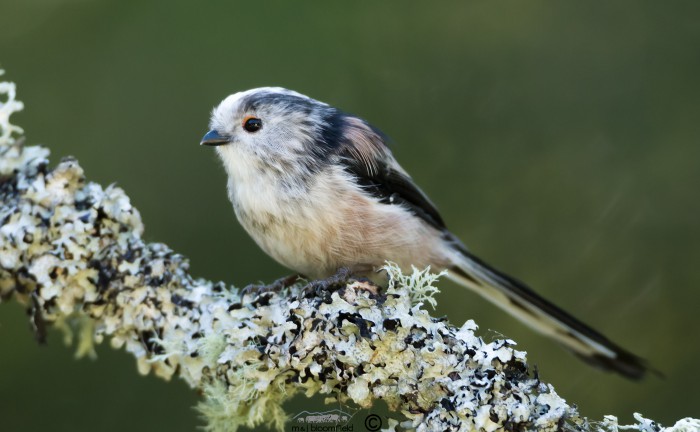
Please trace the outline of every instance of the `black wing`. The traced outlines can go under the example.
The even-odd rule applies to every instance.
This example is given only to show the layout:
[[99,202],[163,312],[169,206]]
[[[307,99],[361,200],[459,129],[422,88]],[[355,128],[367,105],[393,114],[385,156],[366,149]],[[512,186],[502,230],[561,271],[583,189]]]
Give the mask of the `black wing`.
[[435,228],[441,231],[447,230],[445,224],[436,207],[424,193],[416,186],[411,178],[398,166],[385,143],[384,135],[361,119],[350,116],[345,116],[337,138],[340,144],[336,149],[338,160],[345,170],[356,178],[357,183],[369,194],[385,204],[403,206]]
[[436,208],[423,192],[418,188],[408,176],[387,166],[378,166],[377,172],[370,172],[363,162],[350,159],[343,159],[345,168],[350,173],[354,175],[363,190],[383,203],[393,205],[402,205],[435,228],[442,231],[446,228],[444,221]]

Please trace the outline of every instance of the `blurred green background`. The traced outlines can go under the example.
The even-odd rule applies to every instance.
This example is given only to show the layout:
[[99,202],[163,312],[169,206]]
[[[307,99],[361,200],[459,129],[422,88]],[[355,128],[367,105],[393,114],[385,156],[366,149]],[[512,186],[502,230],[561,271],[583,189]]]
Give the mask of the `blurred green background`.
[[[199,147],[211,108],[230,93],[266,84],[289,87],[362,116],[393,137],[396,157],[438,205],[451,229],[482,257],[528,282],[540,292],[651,362],[667,376],[636,383],[594,370],[467,291],[443,281],[436,315],[446,314],[456,326],[473,317],[487,339],[502,334],[515,339],[544,378],[587,416],[617,415],[627,422],[635,410],[666,424],[685,416],[700,417],[700,313],[700,27],[698,2],[359,2],[351,7],[323,2],[230,2],[0,0],[0,62],[27,108],[13,120],[24,128],[29,142],[49,145],[55,163],[61,156],[76,155],[90,179],[105,185],[116,182],[125,189],[144,217],[147,240],[164,242],[191,259],[193,274],[240,285],[274,279],[288,273],[258,249],[236,222],[225,194],[225,175],[212,149]],[[0,305],[0,431],[103,431],[192,430],[201,423],[191,408],[199,397],[179,380],[169,384],[152,377],[140,377],[130,356],[102,345],[98,361],[73,360],[73,349],[63,346],[59,333],[52,333],[47,348],[35,345],[22,308],[14,303]],[[319,400],[300,397],[289,410],[322,410]]]

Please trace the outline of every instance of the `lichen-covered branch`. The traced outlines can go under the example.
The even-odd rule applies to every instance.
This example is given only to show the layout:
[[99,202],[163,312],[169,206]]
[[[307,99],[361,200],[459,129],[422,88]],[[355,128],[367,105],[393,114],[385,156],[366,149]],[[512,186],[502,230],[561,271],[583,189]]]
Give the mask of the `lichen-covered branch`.
[[[476,333],[477,327],[472,320],[458,328],[431,316],[422,305],[432,300],[436,277],[426,270],[404,275],[388,264],[392,284],[381,292],[360,281],[318,292],[303,289],[302,283],[280,292],[251,295],[228,286],[190,276],[187,259],[162,244],[144,243],[141,218],[122,189],[89,183],[75,159],[64,159],[54,168],[49,167],[47,148],[25,145],[13,135],[22,131],[11,126],[8,117],[22,106],[14,100],[14,85],[1,83],[0,92],[8,96],[0,104],[0,293],[2,300],[15,299],[28,306],[38,340],[43,340],[46,326],[65,326],[66,321],[78,318],[82,335],[79,352],[89,354],[94,344],[108,338],[113,348],[123,347],[135,356],[139,371],[169,379],[175,375],[204,394],[199,407],[210,431],[235,431],[239,425],[255,426],[264,423],[281,430],[286,418],[280,404],[298,393],[327,395],[332,399],[367,407],[378,399],[385,400],[403,426],[423,431],[470,430],[619,430],[613,417],[599,423],[590,423],[528,370],[524,352],[515,350],[513,340],[483,341]],[[636,430],[659,430],[658,426],[640,417]]]

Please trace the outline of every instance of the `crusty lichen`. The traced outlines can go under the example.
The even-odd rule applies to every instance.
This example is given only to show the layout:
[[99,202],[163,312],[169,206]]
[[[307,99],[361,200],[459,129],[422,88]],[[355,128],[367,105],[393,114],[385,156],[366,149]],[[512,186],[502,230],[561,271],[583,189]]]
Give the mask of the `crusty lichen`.
[[[23,103],[17,100],[16,99],[16,86],[14,82],[0,81],[0,95],[5,95],[6,100],[0,100],[0,145],[4,145],[13,144],[15,141],[13,134],[20,134],[24,132],[20,127],[10,123],[10,116],[14,113],[23,110]],[[4,75],[4,70],[0,69],[0,76]]]
[[[365,407],[382,398],[407,427],[421,431],[472,430],[622,430],[614,417],[592,426],[548,386],[529,374],[524,352],[516,350],[513,340],[483,341],[471,319],[459,328],[429,315],[423,303],[434,305],[435,277],[426,270],[404,275],[393,265],[386,266],[391,282],[384,294],[358,281],[316,293],[297,285],[281,292],[251,295],[221,284],[191,277],[187,260],[162,244],[147,244],[142,239],[143,223],[122,189],[89,183],[77,161],[67,158],[50,170],[47,148],[24,146],[12,136],[22,130],[9,124],[9,115],[22,107],[15,99],[14,86],[0,85],[0,92],[9,95],[0,106],[0,290],[0,299],[14,298],[29,307],[38,338],[43,339],[45,325],[67,326],[68,321],[79,322],[79,355],[92,353],[92,345],[108,338],[114,348],[123,347],[136,358],[139,371],[169,379],[176,375],[204,395],[199,407],[210,431],[234,431],[241,425],[252,427],[262,424],[281,430],[286,419],[281,403],[298,393],[327,395],[330,399]],[[639,417],[637,430],[656,430],[656,426]],[[688,419],[674,430],[694,424],[698,422]],[[389,421],[390,430],[397,430],[398,420]]]
[[597,424],[596,431],[603,432],[616,432],[630,430],[645,432],[695,432],[700,431],[700,419],[685,418],[678,421],[672,426],[665,428],[652,420],[644,418],[641,414],[635,412],[634,417],[637,423],[630,425],[619,425],[617,417],[610,415],[606,415],[603,421]]

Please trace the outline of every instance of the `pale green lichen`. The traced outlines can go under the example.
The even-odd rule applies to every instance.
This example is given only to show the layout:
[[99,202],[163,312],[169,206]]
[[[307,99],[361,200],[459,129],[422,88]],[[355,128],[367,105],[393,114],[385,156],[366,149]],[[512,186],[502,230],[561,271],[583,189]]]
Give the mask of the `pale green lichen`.
[[78,359],[85,357],[93,359],[97,358],[95,347],[95,334],[94,321],[82,314],[72,315],[58,318],[53,324],[63,335],[64,344],[68,346],[72,345],[75,341],[75,334],[77,331],[77,340],[75,356]]
[[256,388],[256,379],[252,378],[259,372],[262,366],[261,364],[252,363],[233,370],[226,375],[227,385],[218,380],[203,383],[202,388],[205,398],[198,404],[197,409],[207,420],[206,430],[215,431],[234,431],[241,425],[252,427],[263,423],[281,430],[287,418],[281,406],[283,401],[290,396],[284,388],[273,388],[263,392]]
[[388,261],[382,269],[389,275],[388,293],[392,293],[393,291],[402,287],[411,287],[409,291],[412,302],[415,305],[426,303],[430,304],[434,308],[438,305],[435,297],[440,291],[435,285],[439,278],[447,274],[446,269],[436,274],[431,272],[429,267],[421,270],[413,266],[411,274],[404,274],[396,264]]

